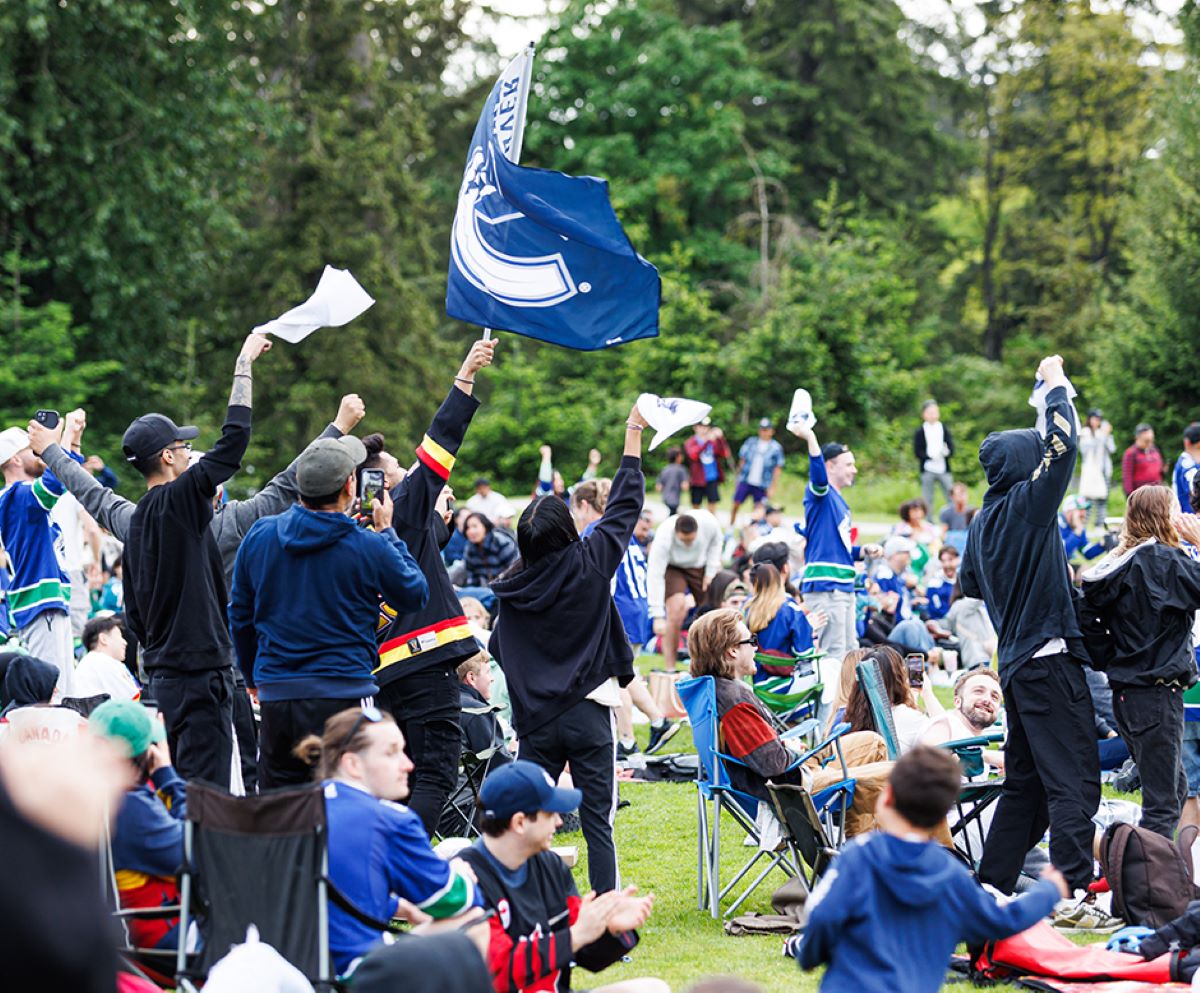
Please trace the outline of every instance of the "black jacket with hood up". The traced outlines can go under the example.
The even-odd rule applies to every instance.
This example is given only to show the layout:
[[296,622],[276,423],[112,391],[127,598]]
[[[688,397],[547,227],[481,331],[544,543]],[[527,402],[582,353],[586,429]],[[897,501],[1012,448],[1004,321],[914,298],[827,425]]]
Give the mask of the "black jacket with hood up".
[[1192,638],[1195,611],[1200,610],[1200,563],[1191,559],[1183,550],[1150,540],[1107,559],[1083,575],[1083,595],[1104,621],[1112,641],[1112,658],[1105,669],[1112,688],[1173,684],[1186,688],[1198,681]]
[[590,535],[492,584],[492,591],[499,600],[499,615],[488,647],[506,674],[516,733],[521,737],[544,725],[579,702],[611,676],[624,686],[634,678],[633,652],[611,595],[611,581],[624,556],[643,505],[645,484],[640,458],[625,455],[612,483],[605,512]]
[[990,486],[968,532],[967,547],[959,574],[963,596],[983,599],[997,631],[999,669],[1002,685],[1050,639],[1064,638],[1072,655],[1085,662],[1087,658],[1076,613],[1064,546],[1057,525],[1058,510],[1071,481],[1077,453],[1077,423],[1065,387],[1057,387],[1047,394],[1045,439],[1032,429],[991,433],[981,445],[979,458]]

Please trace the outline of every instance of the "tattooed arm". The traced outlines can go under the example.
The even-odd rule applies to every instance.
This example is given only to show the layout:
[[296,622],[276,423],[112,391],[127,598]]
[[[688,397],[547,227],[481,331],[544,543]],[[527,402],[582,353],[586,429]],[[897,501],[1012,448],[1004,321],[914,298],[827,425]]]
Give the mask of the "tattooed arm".
[[228,406],[243,406],[248,408],[252,406],[252,378],[251,371],[254,361],[262,354],[271,348],[271,340],[265,335],[250,333],[244,342],[235,365],[235,371]]

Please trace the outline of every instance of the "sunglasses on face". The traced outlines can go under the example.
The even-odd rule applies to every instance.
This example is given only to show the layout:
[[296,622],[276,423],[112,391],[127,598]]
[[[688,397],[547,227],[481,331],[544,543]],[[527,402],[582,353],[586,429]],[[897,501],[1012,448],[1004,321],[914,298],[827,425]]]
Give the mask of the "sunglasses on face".
[[737,642],[737,646],[750,645],[756,648],[759,646],[759,643],[757,635],[752,633],[748,638]]
[[383,718],[381,711],[373,705],[361,707],[359,714],[349,732],[339,746],[338,751],[342,752],[346,750],[365,721],[374,724],[381,722]]

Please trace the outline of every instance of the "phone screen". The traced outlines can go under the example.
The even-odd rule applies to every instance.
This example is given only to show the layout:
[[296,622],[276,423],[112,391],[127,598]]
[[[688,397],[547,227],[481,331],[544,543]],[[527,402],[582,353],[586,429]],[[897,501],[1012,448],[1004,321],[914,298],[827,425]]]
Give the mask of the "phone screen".
[[362,473],[361,486],[361,509],[366,512],[372,511],[375,501],[383,491],[385,483],[384,471],[380,469],[364,469]]
[[906,656],[905,661],[908,673],[910,687],[919,688],[923,685],[924,674],[925,658],[923,654],[915,653]]

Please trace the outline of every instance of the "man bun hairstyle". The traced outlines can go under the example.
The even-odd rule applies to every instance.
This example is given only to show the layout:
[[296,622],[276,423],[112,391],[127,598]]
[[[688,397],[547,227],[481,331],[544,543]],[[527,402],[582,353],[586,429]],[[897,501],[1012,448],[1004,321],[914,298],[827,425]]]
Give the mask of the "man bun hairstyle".
[[698,532],[699,526],[695,517],[689,514],[680,514],[677,518],[675,524],[675,532],[681,535],[694,534]]
[[933,829],[941,823],[957,800],[960,792],[962,771],[957,757],[948,749],[917,745],[898,760],[889,777],[893,808],[906,820],[918,828]]
[[360,439],[367,452],[367,458],[360,464],[359,469],[378,468],[381,464],[381,454],[385,449],[385,436],[381,433],[375,432]]

